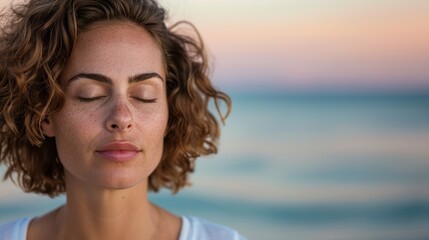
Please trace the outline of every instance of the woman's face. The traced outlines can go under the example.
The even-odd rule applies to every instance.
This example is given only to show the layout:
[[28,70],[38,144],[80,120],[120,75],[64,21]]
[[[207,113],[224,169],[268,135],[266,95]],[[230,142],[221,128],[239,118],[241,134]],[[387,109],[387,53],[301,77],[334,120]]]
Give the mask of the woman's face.
[[59,112],[55,113],[41,124],[45,135],[55,137],[59,158],[65,169],[66,184],[79,183],[88,184],[110,189],[118,189],[127,188],[146,181],[160,161],[163,150],[163,143],[168,117],[168,111],[165,85],[165,73],[161,51],[157,44],[146,30],[130,23],[119,22],[95,24],[79,35],[71,56],[60,79],[65,95],[65,104]]

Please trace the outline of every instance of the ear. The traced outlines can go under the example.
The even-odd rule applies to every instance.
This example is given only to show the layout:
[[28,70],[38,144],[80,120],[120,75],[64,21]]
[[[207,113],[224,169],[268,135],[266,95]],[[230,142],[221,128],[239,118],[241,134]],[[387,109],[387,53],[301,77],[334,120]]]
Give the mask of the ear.
[[41,127],[44,135],[48,136],[49,137],[54,137],[55,135],[53,125],[51,119],[50,121],[50,117],[47,117],[43,119],[41,123]]

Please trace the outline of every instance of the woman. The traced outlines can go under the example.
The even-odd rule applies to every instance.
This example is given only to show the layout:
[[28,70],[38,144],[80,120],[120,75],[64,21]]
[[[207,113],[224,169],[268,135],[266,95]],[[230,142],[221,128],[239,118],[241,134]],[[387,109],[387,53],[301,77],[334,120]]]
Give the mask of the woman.
[[198,35],[196,39],[177,33],[178,24],[166,29],[164,10],[153,0],[32,0],[15,8],[10,16],[3,16],[6,20],[0,40],[0,82],[1,162],[7,166],[6,178],[16,175],[20,185],[25,191],[46,194],[52,197],[65,193],[67,200],[65,205],[37,218],[25,218],[0,226],[0,239],[38,240],[45,239],[242,239],[235,230],[194,217],[177,216],[149,202],[147,197],[148,191],[156,191],[164,187],[176,192],[188,184],[188,173],[193,171],[195,159],[200,156],[216,153],[219,128],[217,120],[208,110],[208,102],[214,99],[221,121],[225,120],[218,108],[219,101],[226,103],[229,112],[231,103],[227,95],[214,89],[207,75],[207,61],[203,45]]

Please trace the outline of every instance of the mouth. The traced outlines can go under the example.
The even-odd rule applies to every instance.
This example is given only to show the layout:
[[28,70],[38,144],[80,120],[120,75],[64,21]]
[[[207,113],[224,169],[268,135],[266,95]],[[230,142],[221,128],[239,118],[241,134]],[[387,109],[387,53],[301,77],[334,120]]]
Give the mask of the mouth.
[[128,161],[133,159],[139,154],[143,151],[142,150],[133,144],[128,142],[110,142],[112,143],[105,144],[101,146],[95,152],[98,156],[104,159],[116,162],[123,162]]

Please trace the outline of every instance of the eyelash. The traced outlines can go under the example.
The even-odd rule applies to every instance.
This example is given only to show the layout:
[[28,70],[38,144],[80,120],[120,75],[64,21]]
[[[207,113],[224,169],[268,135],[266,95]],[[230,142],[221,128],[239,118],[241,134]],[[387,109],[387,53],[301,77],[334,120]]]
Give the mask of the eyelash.
[[105,96],[100,96],[98,97],[90,98],[78,97],[78,100],[82,102],[90,102],[98,100],[104,97]]
[[[105,96],[100,96],[98,97],[90,98],[78,97],[79,101],[84,102],[90,102],[98,100],[104,97]],[[157,99],[156,98],[152,99],[143,99],[135,97],[132,98],[134,99],[144,103],[156,103],[157,101]]]
[[146,103],[156,103],[157,101],[157,99],[156,98],[152,99],[144,99],[133,97],[135,99],[141,102]]

